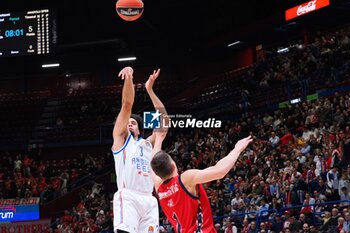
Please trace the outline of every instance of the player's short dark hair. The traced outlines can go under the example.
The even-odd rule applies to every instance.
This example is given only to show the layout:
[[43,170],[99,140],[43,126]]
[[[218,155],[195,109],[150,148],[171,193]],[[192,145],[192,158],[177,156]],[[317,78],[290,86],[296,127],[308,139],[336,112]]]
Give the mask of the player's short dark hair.
[[169,154],[163,151],[158,151],[154,156],[151,162],[151,165],[152,169],[156,175],[163,179],[165,179],[167,178],[173,173],[172,160]]
[[135,119],[138,124],[138,126],[141,136],[143,133],[143,120],[141,116],[136,114],[131,114],[130,118],[131,118]]

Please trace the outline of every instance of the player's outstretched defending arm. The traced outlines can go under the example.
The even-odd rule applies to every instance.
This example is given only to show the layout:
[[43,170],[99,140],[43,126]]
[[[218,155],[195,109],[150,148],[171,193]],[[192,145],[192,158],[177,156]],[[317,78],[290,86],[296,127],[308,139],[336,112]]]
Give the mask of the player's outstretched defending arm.
[[192,187],[198,184],[206,183],[214,180],[221,179],[228,173],[235,164],[241,153],[249,144],[253,140],[250,135],[249,137],[239,140],[236,144],[234,149],[225,157],[218,161],[216,165],[207,168],[202,170],[194,169],[188,170],[184,172],[181,176],[182,182],[185,184],[183,185]]
[[130,67],[126,67],[120,71],[119,76],[124,82],[122,93],[122,102],[121,109],[116,120],[113,131],[113,137],[114,141],[113,143],[112,150],[115,151],[119,150],[123,145],[128,134],[127,126],[129,122],[129,119],[131,115],[132,107],[133,106],[135,93],[133,81],[133,69]]
[[[156,70],[158,71],[154,70],[153,72],[149,77],[149,78],[145,85],[147,92],[150,97],[155,110],[159,110],[160,114],[161,113],[165,124],[168,125],[168,121],[169,121],[167,113],[164,105],[160,99],[158,98],[153,89],[153,86],[155,81],[159,76],[160,73],[160,69]],[[146,139],[151,142],[154,147],[155,141],[155,132],[153,132],[153,134]],[[156,129],[153,131],[157,131],[159,132],[161,131],[166,134],[168,130],[168,128],[167,128],[162,125],[160,129]],[[160,149],[159,147],[159,149],[158,152]]]

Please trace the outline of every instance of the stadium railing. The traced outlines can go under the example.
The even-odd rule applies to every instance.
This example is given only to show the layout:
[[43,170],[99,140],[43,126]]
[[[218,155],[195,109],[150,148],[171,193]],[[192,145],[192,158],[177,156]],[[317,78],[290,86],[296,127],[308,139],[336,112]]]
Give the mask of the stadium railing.
[[[301,208],[310,206],[315,207],[321,206],[338,205],[342,203],[348,203],[350,206],[350,200],[342,200],[340,201],[336,201],[319,203],[304,205],[299,205],[286,207],[286,206],[281,208],[280,211],[273,209],[260,211],[250,212],[241,213],[237,214],[233,214],[222,216],[214,216],[214,222],[221,222],[221,220],[230,217],[230,219],[244,219],[246,215],[254,215],[256,216],[254,221],[255,221],[259,224],[262,222],[267,221],[271,213],[278,214],[281,216],[285,213],[286,210],[297,209],[301,210]],[[313,208],[313,217],[312,221],[314,225],[320,225],[320,223],[317,218],[316,216],[318,215],[322,215],[325,211],[317,212],[316,208]],[[234,222],[238,225],[242,225],[242,222]],[[268,213],[267,215],[265,214]]]

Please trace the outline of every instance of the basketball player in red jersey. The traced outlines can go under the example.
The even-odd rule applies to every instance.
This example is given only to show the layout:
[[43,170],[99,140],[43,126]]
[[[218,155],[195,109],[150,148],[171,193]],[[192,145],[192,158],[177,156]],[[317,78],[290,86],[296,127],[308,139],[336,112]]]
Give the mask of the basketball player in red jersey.
[[188,170],[179,176],[176,164],[169,155],[163,151],[160,151],[162,142],[166,134],[157,134],[153,151],[155,154],[151,162],[151,166],[154,173],[153,178],[161,207],[174,228],[176,233],[216,233],[214,226],[210,204],[206,193],[202,185],[204,183],[223,178],[229,172],[236,162],[239,156],[252,140],[250,136],[240,140],[236,143],[235,147],[227,156],[223,158],[215,165],[202,170],[194,169]]

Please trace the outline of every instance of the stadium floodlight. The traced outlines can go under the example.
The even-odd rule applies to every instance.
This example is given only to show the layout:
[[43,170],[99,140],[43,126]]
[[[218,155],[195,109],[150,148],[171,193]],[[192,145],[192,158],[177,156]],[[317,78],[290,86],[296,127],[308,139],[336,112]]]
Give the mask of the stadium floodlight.
[[61,65],[58,63],[53,63],[49,64],[44,64],[43,63],[42,68],[49,68],[58,67]]
[[277,53],[281,54],[289,52],[289,48],[285,47],[287,48],[281,48],[277,50]]
[[227,47],[231,47],[237,45],[241,43],[241,41],[238,41],[231,43],[227,45]]
[[136,57],[124,57],[122,58],[118,58],[118,62],[131,61],[137,60],[136,59]]
[[298,98],[290,100],[291,105],[292,104],[296,104],[301,102],[301,98]]

